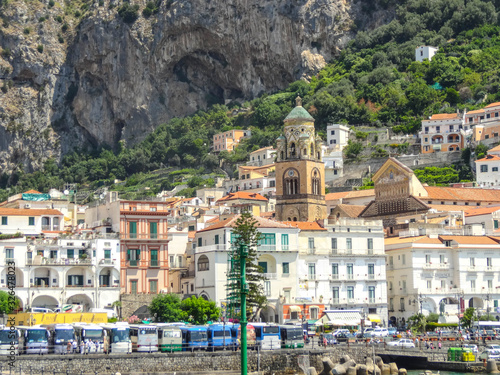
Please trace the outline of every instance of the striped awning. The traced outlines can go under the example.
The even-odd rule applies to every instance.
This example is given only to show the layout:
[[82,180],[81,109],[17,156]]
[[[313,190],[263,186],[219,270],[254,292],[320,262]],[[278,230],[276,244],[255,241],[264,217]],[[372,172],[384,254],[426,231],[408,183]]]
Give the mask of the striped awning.
[[319,319],[317,323],[316,321],[316,325],[321,324],[327,324],[337,326],[356,326],[361,324],[362,317],[360,312],[356,310],[339,310],[337,311],[330,311],[326,312],[321,319]]
[[300,306],[289,306],[290,312],[301,312],[301,310]]

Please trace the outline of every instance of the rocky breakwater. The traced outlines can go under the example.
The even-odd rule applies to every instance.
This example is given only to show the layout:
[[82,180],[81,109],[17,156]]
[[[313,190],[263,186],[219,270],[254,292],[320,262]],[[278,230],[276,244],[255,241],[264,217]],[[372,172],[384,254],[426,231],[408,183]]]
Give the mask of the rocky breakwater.
[[[343,355],[340,359],[338,364],[334,364],[330,358],[324,357],[322,361],[323,365],[323,370],[318,374],[321,375],[406,375],[407,371],[404,369],[399,369],[395,363],[385,364],[379,356],[375,357],[375,361],[368,356],[364,364],[357,363],[348,355]],[[317,370],[313,367],[310,367],[307,372],[311,375],[318,375]]]
[[357,27],[370,28],[370,22],[382,23],[391,13],[390,9],[376,13],[376,2],[369,1],[372,17],[366,17],[361,11],[365,1],[343,0],[286,0],[282,2],[267,0],[179,0],[155,1],[153,13],[146,19],[142,14],[147,0],[132,0],[126,4],[137,7],[137,19],[126,22],[118,12],[126,3],[118,0],[56,2],[52,0],[14,0],[4,3],[2,12],[0,75],[0,170],[9,170],[19,163],[36,170],[49,157],[58,157],[76,146],[116,145],[123,139],[130,145],[141,139],[158,125],[175,116],[184,116],[215,102],[250,99],[261,93],[281,89],[294,80],[312,77],[354,36],[355,20],[361,20]]

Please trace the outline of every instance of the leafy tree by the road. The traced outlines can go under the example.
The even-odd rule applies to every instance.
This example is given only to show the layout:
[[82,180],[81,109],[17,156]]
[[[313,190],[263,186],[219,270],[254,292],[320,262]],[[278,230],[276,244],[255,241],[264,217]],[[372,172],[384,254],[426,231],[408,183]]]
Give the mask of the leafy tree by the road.
[[179,296],[175,294],[170,293],[166,294],[161,294],[154,298],[149,306],[149,310],[153,316],[155,316],[157,322],[179,322],[185,320],[186,316],[185,312],[181,308],[181,301]]
[[439,319],[439,314],[435,313],[429,313],[429,314],[426,319],[427,322],[432,322],[437,323]]
[[12,312],[18,305],[18,301],[16,297],[15,302],[15,306],[13,310],[12,305],[13,304],[9,303],[9,295],[8,293],[4,291],[0,291],[0,314],[8,314]]
[[425,332],[426,322],[426,318],[423,314],[419,313],[417,313],[409,318],[408,321],[410,327],[412,331],[419,332]]
[[[233,240],[232,245],[236,248],[243,246],[247,246],[248,250],[248,255],[246,261],[246,279],[249,289],[247,296],[247,316],[251,316],[253,311],[263,307],[267,302],[264,292],[262,282],[267,279],[263,274],[262,269],[257,263],[257,247],[262,236],[257,227],[257,222],[249,212],[242,214],[236,221],[232,231]],[[236,290],[240,290],[240,282],[238,278]],[[238,268],[239,262],[236,262]]]
[[471,307],[470,307],[465,310],[465,311],[461,320],[461,323],[462,327],[466,328],[470,328],[472,326],[472,322],[478,320],[475,308]]
[[200,296],[200,297],[191,296],[190,298],[184,300],[180,303],[180,307],[185,315],[186,319],[191,323],[199,325],[205,324],[209,321],[217,321],[220,316],[220,309],[216,305],[214,301],[207,300]]

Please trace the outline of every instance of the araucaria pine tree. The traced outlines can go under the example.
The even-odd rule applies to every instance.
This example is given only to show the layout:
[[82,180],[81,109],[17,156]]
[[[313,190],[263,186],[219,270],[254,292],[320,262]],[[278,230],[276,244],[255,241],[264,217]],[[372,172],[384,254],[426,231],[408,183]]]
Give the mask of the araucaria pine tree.
[[261,235],[257,228],[257,222],[250,213],[244,213],[236,220],[235,225],[232,229],[232,257],[230,261],[232,280],[227,280],[231,284],[228,289],[228,299],[231,301],[233,312],[229,314],[234,316],[234,309],[239,310],[240,273],[240,267],[239,250],[241,246],[246,246],[248,250],[248,255],[246,259],[246,279],[249,289],[247,296],[247,317],[251,317],[253,311],[256,311],[266,305],[267,300],[264,294],[263,283],[266,279],[262,269],[257,262],[257,249]]

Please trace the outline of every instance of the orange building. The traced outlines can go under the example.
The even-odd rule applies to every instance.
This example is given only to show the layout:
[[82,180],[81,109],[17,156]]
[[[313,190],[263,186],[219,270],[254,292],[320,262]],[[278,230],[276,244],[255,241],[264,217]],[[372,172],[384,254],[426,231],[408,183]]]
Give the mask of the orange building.
[[452,151],[459,151],[464,147],[465,139],[465,131],[469,129],[470,125],[463,125],[463,120],[462,115],[453,113],[454,114],[438,114],[432,115],[430,119],[422,121],[422,129],[419,134],[422,141],[421,144],[421,153],[430,153]]
[[249,137],[251,136],[251,130],[242,130],[235,129],[221,133],[215,134],[213,137],[213,152],[219,152],[225,150],[231,152],[239,143],[242,138]]
[[155,294],[168,288],[168,223],[167,219],[170,215],[170,204],[165,202],[143,201],[120,201],[120,212],[121,266],[121,292],[128,294]]

